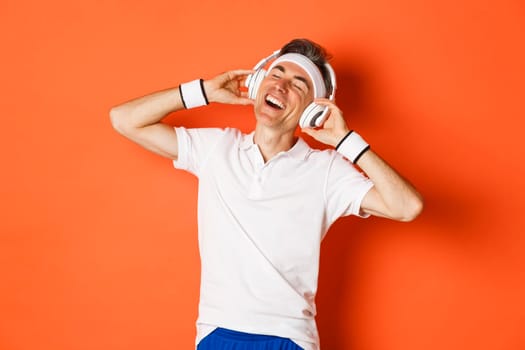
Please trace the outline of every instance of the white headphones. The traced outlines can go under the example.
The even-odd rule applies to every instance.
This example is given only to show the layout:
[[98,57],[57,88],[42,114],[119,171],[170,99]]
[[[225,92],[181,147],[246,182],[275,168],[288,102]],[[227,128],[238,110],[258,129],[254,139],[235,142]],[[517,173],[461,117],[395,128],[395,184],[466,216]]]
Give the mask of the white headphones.
[[[255,99],[259,88],[263,80],[268,73],[264,68],[269,61],[278,57],[280,50],[277,50],[267,57],[258,62],[256,66],[252,69],[256,72],[248,75],[245,84],[248,89],[248,97],[251,99]],[[312,102],[306,107],[301,116],[299,122],[299,126],[302,128],[312,128],[321,126],[324,122],[329,112],[329,108]],[[332,101],[334,100],[336,88],[336,82],[335,73],[330,64],[325,63],[325,66],[329,72],[332,88],[328,98]]]

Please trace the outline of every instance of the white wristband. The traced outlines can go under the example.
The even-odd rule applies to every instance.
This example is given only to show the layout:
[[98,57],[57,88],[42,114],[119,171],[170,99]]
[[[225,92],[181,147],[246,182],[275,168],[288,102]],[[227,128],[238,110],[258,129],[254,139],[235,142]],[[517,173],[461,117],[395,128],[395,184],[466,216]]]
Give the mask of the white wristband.
[[370,147],[368,143],[358,134],[352,130],[342,139],[336,147],[336,151],[338,152],[347,158],[353,163],[356,163],[359,159]]
[[179,88],[180,93],[183,104],[186,109],[189,109],[207,105],[208,103],[207,97],[206,97],[203,85],[203,79],[198,79],[193,81],[181,84]]

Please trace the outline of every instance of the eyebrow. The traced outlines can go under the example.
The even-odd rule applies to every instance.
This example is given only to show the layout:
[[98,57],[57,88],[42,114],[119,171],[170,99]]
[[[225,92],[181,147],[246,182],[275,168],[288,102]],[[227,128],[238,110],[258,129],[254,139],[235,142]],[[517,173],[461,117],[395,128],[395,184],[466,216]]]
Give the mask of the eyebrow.
[[[299,76],[295,75],[293,78],[298,80],[304,83],[309,90],[310,88],[310,86],[307,79],[301,76]],[[280,65],[276,65],[276,66],[272,68],[277,69],[284,73],[285,73],[285,69],[284,67]]]

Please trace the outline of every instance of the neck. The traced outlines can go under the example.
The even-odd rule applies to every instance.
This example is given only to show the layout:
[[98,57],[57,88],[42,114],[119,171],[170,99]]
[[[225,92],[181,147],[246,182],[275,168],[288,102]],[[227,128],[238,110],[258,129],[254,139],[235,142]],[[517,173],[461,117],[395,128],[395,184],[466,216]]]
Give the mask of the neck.
[[258,145],[260,151],[265,161],[266,162],[272,158],[278,153],[287,151],[293,147],[297,140],[297,138],[294,134],[294,130],[285,133],[270,129],[257,125],[255,130],[254,137],[254,143]]

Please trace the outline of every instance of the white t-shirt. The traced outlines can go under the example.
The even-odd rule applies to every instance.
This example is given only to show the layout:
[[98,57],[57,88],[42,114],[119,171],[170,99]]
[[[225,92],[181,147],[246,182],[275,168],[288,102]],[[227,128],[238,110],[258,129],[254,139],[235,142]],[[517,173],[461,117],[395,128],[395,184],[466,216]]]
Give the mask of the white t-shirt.
[[312,149],[300,138],[290,150],[280,153],[265,163],[257,145],[253,143],[253,133],[246,135],[235,129],[188,129],[176,128],[179,148],[177,160],[173,162],[176,168],[187,170],[199,178],[198,201],[198,235],[201,260],[201,284],[196,344],[218,326],[243,332],[278,336],[291,339],[306,350],[319,350],[319,339],[315,319],[316,311],[315,300],[318,278],[320,243],[332,223],[344,215],[360,215],[360,204],[363,197],[373,185],[368,179],[339,154],[331,149],[323,151]]

